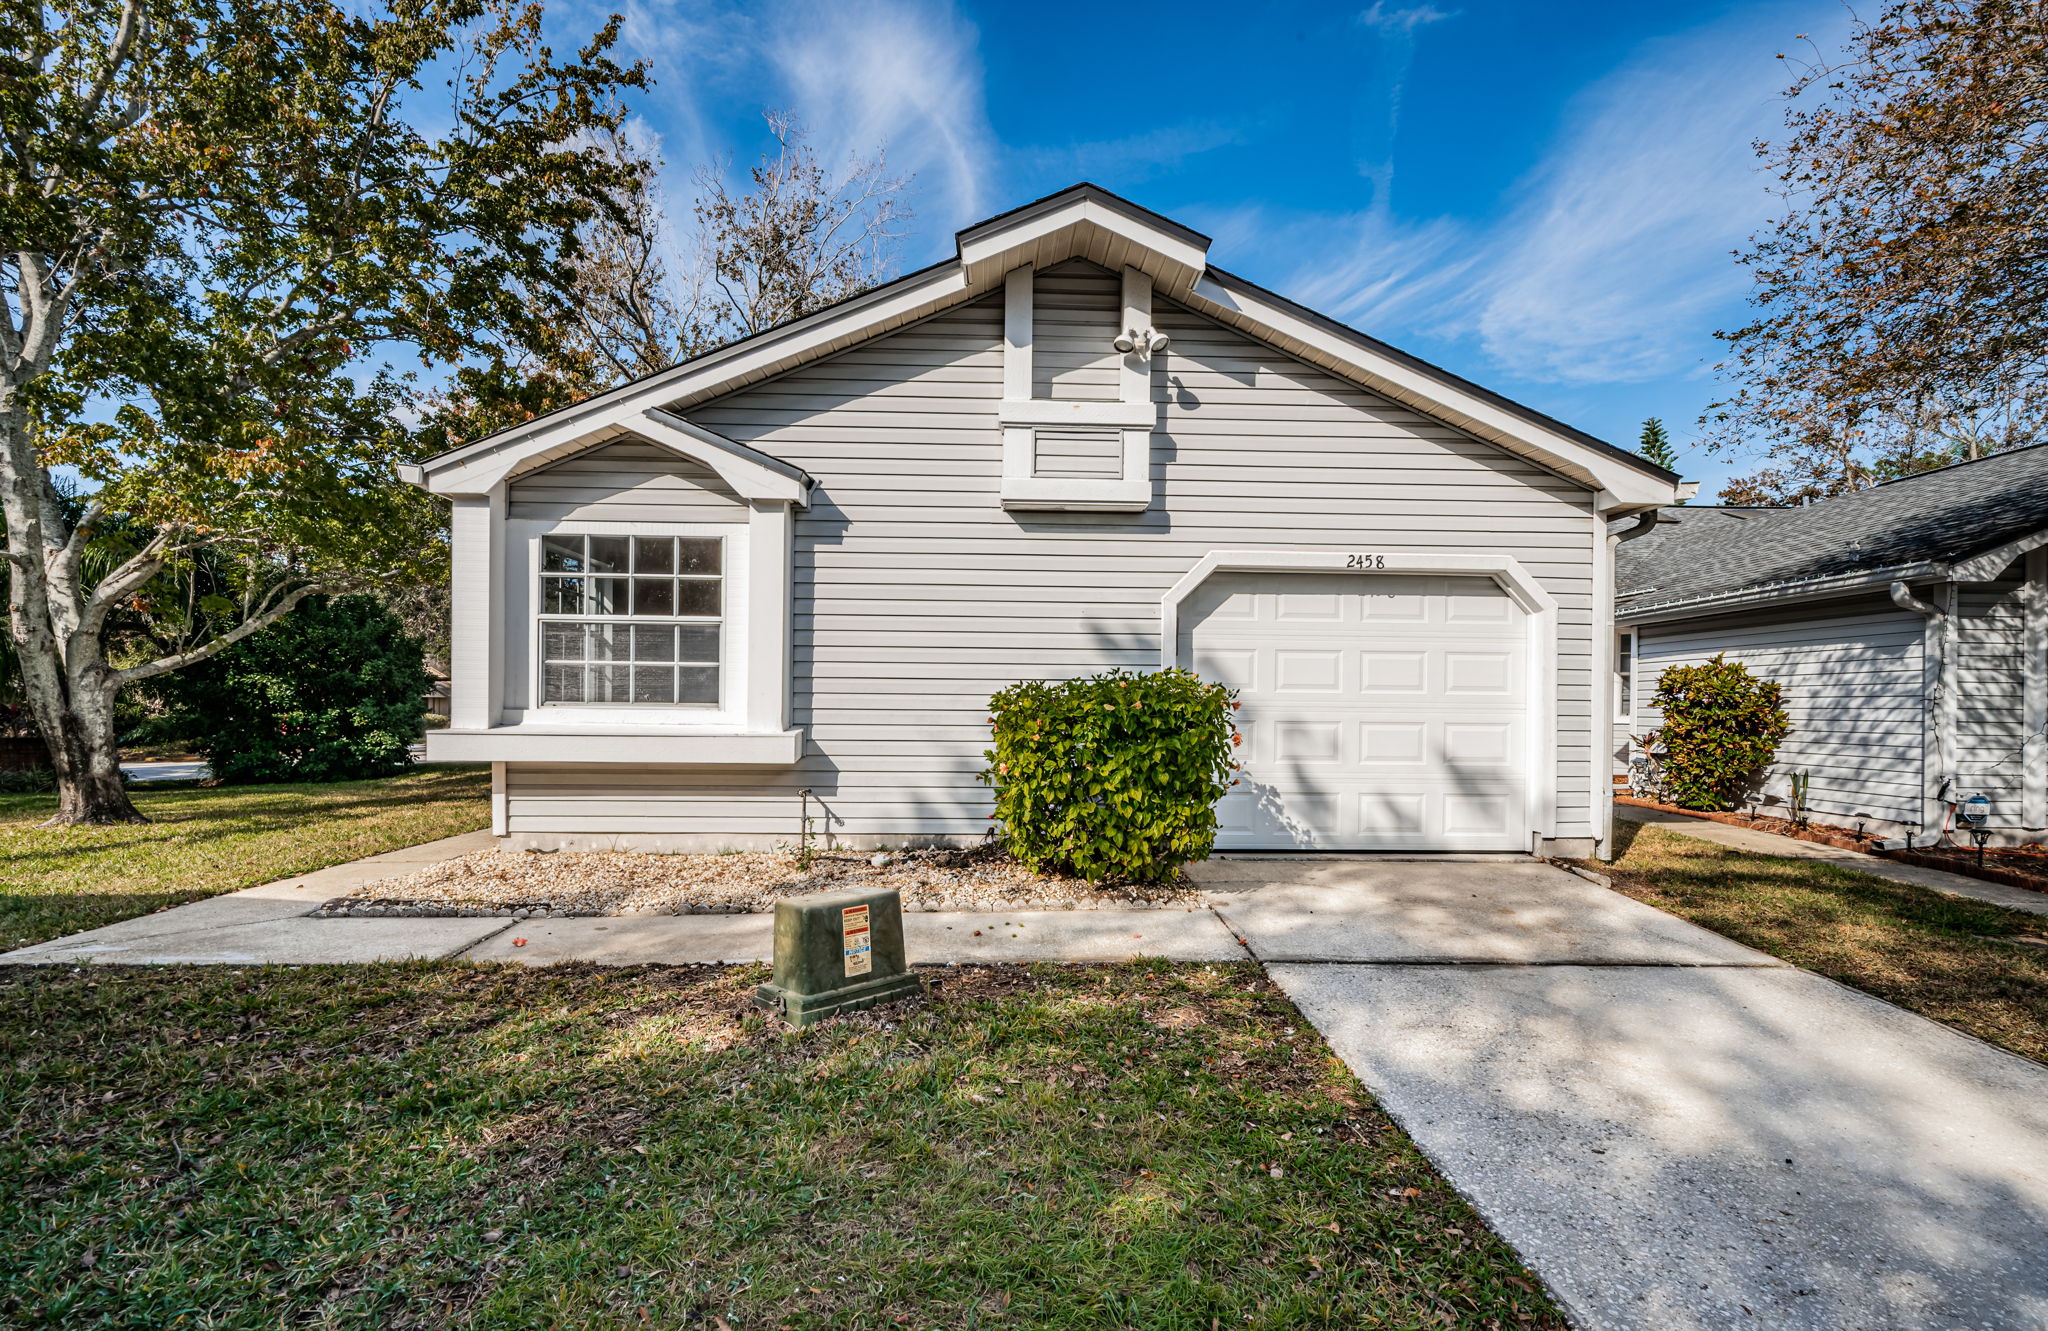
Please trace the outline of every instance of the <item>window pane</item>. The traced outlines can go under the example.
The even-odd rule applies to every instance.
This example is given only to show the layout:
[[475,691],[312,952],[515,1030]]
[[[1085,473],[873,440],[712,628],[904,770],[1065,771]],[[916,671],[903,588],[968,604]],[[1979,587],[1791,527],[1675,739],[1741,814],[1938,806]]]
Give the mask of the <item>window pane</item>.
[[642,625],[634,627],[634,660],[643,662],[654,661],[666,662],[675,660],[675,639],[676,629],[672,626],[653,626]]
[[582,595],[583,579],[575,577],[545,577],[543,581],[543,613],[556,614],[573,614],[582,613]]
[[717,667],[682,666],[678,668],[678,702],[689,704],[716,705],[719,700],[718,678],[719,672]]
[[679,626],[677,630],[680,637],[680,649],[676,659],[691,662],[716,662],[719,658],[719,640],[720,628],[716,626]]
[[627,613],[626,603],[628,578],[593,578],[588,580],[589,590],[582,613],[606,615],[616,615]]
[[651,578],[635,577],[633,581],[634,606],[633,614],[645,616],[669,616],[675,614],[675,582],[667,578]]
[[680,538],[682,561],[681,572],[696,574],[716,574],[722,572],[721,559],[721,541],[717,538]]
[[585,625],[578,623],[560,623],[550,622],[543,625],[544,645],[544,659],[548,661],[579,661],[584,659],[584,641]]
[[637,703],[673,703],[675,688],[674,667],[637,665],[633,669],[633,701]]
[[685,579],[678,584],[678,604],[676,613],[688,616],[717,616],[720,612],[720,581],[709,579],[693,580]]
[[589,566],[591,571],[624,573],[628,571],[627,563],[630,545],[630,538],[613,536],[589,536],[588,540],[589,550]]
[[580,572],[584,570],[583,537],[568,535],[551,535],[543,537],[543,569],[547,571],[564,572]]
[[675,573],[675,539],[668,537],[635,537],[634,541],[635,553],[634,572],[647,574]]
[[544,666],[543,677],[543,702],[579,702],[583,700],[583,667],[579,665],[551,665]]
[[623,703],[629,701],[629,674],[631,667],[622,665],[594,666],[587,667],[586,676],[587,702],[612,702]]
[[630,626],[598,623],[589,625],[589,659],[593,661],[622,661],[630,659]]

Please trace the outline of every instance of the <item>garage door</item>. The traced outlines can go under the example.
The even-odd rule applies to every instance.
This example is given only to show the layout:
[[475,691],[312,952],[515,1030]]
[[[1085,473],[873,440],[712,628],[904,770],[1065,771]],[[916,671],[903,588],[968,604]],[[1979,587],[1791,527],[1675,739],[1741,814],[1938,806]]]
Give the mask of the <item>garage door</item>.
[[1180,658],[1206,677],[1240,689],[1243,782],[1219,807],[1219,849],[1526,850],[1529,846],[1525,766],[1529,738],[1526,629],[1522,612],[1491,578],[1235,572],[1213,576],[1193,595],[1182,617]]

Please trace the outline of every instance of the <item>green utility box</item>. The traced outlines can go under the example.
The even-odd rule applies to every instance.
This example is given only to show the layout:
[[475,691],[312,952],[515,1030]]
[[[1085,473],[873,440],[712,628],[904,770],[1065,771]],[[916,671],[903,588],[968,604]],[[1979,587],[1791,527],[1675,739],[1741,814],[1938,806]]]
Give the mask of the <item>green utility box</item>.
[[847,888],[823,891],[778,901],[775,909],[773,981],[758,987],[755,1001],[793,1026],[806,1026],[836,1014],[862,1009],[923,992],[921,982],[906,966],[900,897],[896,890]]

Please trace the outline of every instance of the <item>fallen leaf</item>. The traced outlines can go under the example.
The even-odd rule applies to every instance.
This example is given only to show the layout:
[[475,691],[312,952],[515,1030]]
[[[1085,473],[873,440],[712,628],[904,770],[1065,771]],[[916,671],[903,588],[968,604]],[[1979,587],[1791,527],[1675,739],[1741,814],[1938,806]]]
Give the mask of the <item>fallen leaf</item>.
[[528,940],[524,938],[517,938],[511,941],[514,947],[522,947],[526,945]]

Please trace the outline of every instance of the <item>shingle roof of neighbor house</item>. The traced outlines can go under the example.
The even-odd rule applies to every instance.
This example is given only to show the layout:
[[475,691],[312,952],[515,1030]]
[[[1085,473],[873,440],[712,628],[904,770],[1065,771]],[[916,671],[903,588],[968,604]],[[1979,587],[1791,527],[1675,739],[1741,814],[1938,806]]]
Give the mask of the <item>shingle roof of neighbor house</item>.
[[1803,584],[1820,584],[1861,574],[1961,561],[2048,527],[2048,444],[1930,471],[1796,508],[1685,506],[1660,508],[1653,529],[1619,544],[1616,557],[1617,614],[1624,619],[1656,609],[1771,591],[1797,595]]

